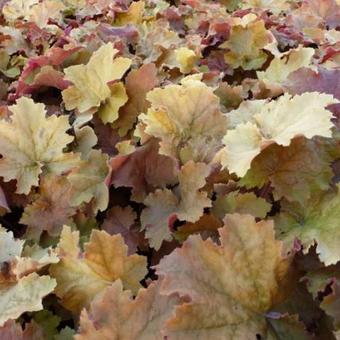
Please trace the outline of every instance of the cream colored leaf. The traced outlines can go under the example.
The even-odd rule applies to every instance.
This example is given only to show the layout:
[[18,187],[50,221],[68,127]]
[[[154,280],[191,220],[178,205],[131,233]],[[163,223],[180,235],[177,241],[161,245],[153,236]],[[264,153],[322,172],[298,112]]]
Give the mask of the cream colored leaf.
[[[299,136],[304,136],[309,139],[315,136],[332,137],[331,129],[333,125],[331,120],[332,116],[332,112],[326,109],[327,106],[339,102],[331,95],[323,94],[316,92],[311,92],[300,95],[292,96],[285,94],[277,100],[266,103],[261,106],[256,104],[250,106],[252,109],[259,109],[258,114],[253,110],[248,116],[243,114],[244,108],[240,108],[242,117],[239,124],[235,128],[228,131],[223,140],[226,147],[219,152],[215,159],[220,160],[223,166],[228,168],[229,172],[234,172],[240,177],[244,176],[251,166],[251,162],[264,148],[273,143],[284,146],[290,145],[292,139]],[[232,116],[237,116],[237,110],[235,110]],[[245,118],[249,121],[244,122]],[[237,120],[233,118],[234,123]]]
[[47,25],[50,18],[55,21],[60,22],[62,18],[62,11],[66,9],[62,2],[54,0],[44,0],[44,1],[34,5],[29,11],[28,20],[35,23],[39,27],[44,29]]
[[243,0],[243,8],[247,9],[250,8],[259,8],[263,9],[268,10],[268,9],[275,14],[280,12],[281,11],[287,10],[289,9],[291,5],[291,1],[289,0]]
[[261,145],[262,137],[258,129],[254,124],[249,122],[240,124],[234,129],[228,131],[223,140],[223,141],[226,146],[218,155],[220,155],[220,160],[223,166],[228,168],[229,172],[235,172],[239,176],[243,176],[251,166],[251,162],[261,151]]
[[32,246],[25,246],[25,247],[20,257],[16,256],[11,262],[11,271],[16,278],[20,278],[33,272],[38,271],[43,268],[53,263],[58,263],[59,259],[56,253],[53,249],[49,248],[42,248],[37,245]]
[[9,21],[13,21],[19,18],[23,18],[27,19],[29,15],[31,7],[39,2],[39,0],[9,0],[5,5],[2,10],[2,12],[7,20]]
[[116,25],[123,26],[127,24],[139,24],[142,22],[145,4],[145,2],[143,1],[135,1],[137,2],[132,2],[130,6],[129,7],[127,12],[118,13],[116,14],[115,23]]
[[50,172],[58,174],[71,168],[78,164],[79,160],[78,156],[71,153],[63,153],[63,150],[74,138],[65,132],[70,128],[67,116],[58,116],[52,115],[46,118],[46,112],[43,104],[36,103],[31,99],[25,97],[21,97],[16,104],[9,107],[13,114],[10,118],[10,121],[0,120],[0,152],[3,157],[0,161],[0,175],[4,177],[5,181],[9,181],[13,179],[17,179],[17,192],[28,194],[32,186],[38,185],[39,175],[44,169]]
[[42,298],[52,292],[56,285],[56,281],[48,276],[39,276],[35,272],[21,279],[17,283],[9,284],[0,284],[0,327],[9,319],[16,319],[23,313],[37,311],[43,309]]
[[194,51],[186,47],[180,47],[180,48],[173,50],[168,50],[165,55],[164,57],[162,66],[165,67],[165,66],[171,68],[171,69],[175,68],[179,68],[180,72],[184,74],[187,74],[191,72],[196,62],[199,58]]
[[0,262],[6,262],[11,260],[16,256],[20,256],[23,249],[23,244],[24,246],[25,241],[19,239],[15,239],[13,235],[13,232],[9,231],[6,231],[6,229],[2,227],[0,227]]
[[163,88],[157,88],[151,91],[147,95],[147,100],[151,101],[151,106],[146,113],[139,116],[141,122],[146,125],[145,130],[146,133],[160,139],[160,153],[176,158],[180,159],[183,164],[190,160],[209,162],[221,145],[221,140],[226,130],[226,119],[222,114],[219,108],[219,100],[211,88],[198,81],[193,81],[180,85],[170,85]]
[[23,247],[25,242],[19,239],[15,239],[11,231],[6,231],[4,228],[0,227],[0,242],[1,248],[0,257],[0,286],[14,283],[16,282],[26,275],[33,273],[52,263],[57,263],[59,260],[54,251],[50,248],[46,248],[44,249],[37,245]]

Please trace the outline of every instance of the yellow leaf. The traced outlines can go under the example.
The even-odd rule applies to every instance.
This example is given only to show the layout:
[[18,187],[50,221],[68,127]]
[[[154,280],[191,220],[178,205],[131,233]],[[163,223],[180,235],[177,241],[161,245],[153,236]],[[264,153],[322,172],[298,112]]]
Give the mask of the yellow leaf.
[[142,22],[145,5],[145,1],[138,1],[136,2],[132,2],[127,12],[117,13],[116,16],[114,24],[116,25],[123,26],[127,24],[139,24]]
[[106,101],[100,108],[98,114],[104,124],[108,123],[112,123],[118,119],[119,115],[119,109],[128,101],[128,97],[123,83],[121,81],[110,86],[111,95]]
[[64,306],[74,312],[80,312],[83,307],[88,307],[95,296],[113,283],[116,279],[121,279],[125,289],[131,289],[135,294],[140,286],[139,281],[143,279],[146,273],[146,258],[135,254],[127,257],[127,247],[124,243],[123,239],[120,234],[111,236],[104,231],[93,230],[91,236],[89,243],[85,243],[85,249],[83,254],[78,247],[79,237],[79,232],[71,232],[70,227],[64,227],[58,248],[58,252],[61,260],[58,264],[51,266],[50,271],[51,275],[56,278],[57,282],[56,293],[61,300]]
[[163,67],[166,66],[170,68],[175,68],[175,67],[179,68],[180,72],[184,74],[190,73],[199,57],[197,57],[194,51],[186,47],[180,47],[180,48],[173,50],[168,50],[165,54],[165,56],[163,62]]
[[104,45],[94,52],[88,63],[85,65],[79,65],[71,66],[65,69],[65,78],[73,83],[73,86],[71,86],[62,92],[63,99],[67,110],[78,109],[80,113],[99,107],[101,103],[108,99],[111,95],[111,89],[108,83],[121,78],[131,65],[131,60],[127,58],[119,57],[113,60],[114,56],[118,53],[118,50],[114,49],[111,43]]
[[5,181],[9,181],[13,179],[17,179],[17,192],[28,194],[32,186],[38,185],[39,175],[44,170],[54,173],[59,174],[77,165],[80,162],[78,156],[71,153],[63,153],[63,150],[74,138],[65,132],[70,128],[67,116],[58,116],[52,115],[46,118],[46,112],[43,104],[33,102],[33,100],[25,97],[21,97],[16,104],[9,107],[13,114],[8,122],[4,120],[0,120],[0,152],[3,157],[0,161],[0,175],[4,177]]
[[263,20],[258,20],[254,14],[248,14],[241,19],[237,18],[238,19],[231,29],[229,40],[220,46],[230,50],[224,54],[225,61],[234,68],[242,67],[245,70],[250,70],[259,68],[263,65],[267,58],[267,54],[263,50],[266,46],[270,44],[272,38],[268,30],[267,31]]

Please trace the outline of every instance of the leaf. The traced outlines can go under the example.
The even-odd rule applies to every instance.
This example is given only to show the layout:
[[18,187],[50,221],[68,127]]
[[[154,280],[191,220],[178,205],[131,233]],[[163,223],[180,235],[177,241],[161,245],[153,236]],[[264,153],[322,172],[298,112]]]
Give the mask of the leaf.
[[301,137],[292,140],[290,146],[286,147],[273,144],[264,150],[253,160],[251,168],[241,180],[239,185],[244,185],[248,188],[255,187],[262,187],[266,182],[270,181],[272,187],[274,187],[274,199],[278,200],[283,197],[290,201],[297,201],[302,204],[313,195],[329,188],[330,181],[333,175],[331,167],[331,163],[336,157],[331,154],[332,148],[335,152],[338,148],[330,142],[320,139],[313,138],[311,141]]
[[280,58],[274,58],[267,69],[264,71],[257,71],[257,75],[258,79],[262,80],[269,87],[282,85],[286,80],[289,75],[293,72],[303,67],[308,67],[310,64],[315,51],[313,48],[309,48],[299,47],[281,55]]
[[320,307],[322,309],[326,312],[327,315],[331,316],[333,324],[333,328],[336,332],[340,330],[340,316],[339,312],[340,300],[340,293],[339,278],[340,280],[339,265],[332,265],[327,267],[322,267],[316,270],[309,273],[303,278],[307,280],[308,286],[308,290],[313,296],[314,300],[321,300]]
[[61,330],[60,333],[54,336],[54,340],[74,340],[75,332],[74,330],[67,326]]
[[44,335],[40,327],[33,321],[25,325],[24,331],[19,323],[12,320],[8,320],[0,329],[0,338],[6,340],[39,340],[43,339]]
[[29,227],[25,234],[30,238],[39,239],[41,233],[45,230],[52,236],[58,236],[60,233],[63,225],[66,224],[75,213],[76,209],[70,205],[71,197],[72,193],[70,184],[65,177],[47,176],[48,177],[43,177],[40,184],[39,193],[32,203],[26,206],[23,214],[19,222],[25,224]]
[[89,62],[85,65],[79,65],[71,66],[65,69],[65,78],[73,83],[73,85],[62,92],[63,99],[67,110],[79,109],[80,114],[93,108],[98,108],[100,104],[111,97],[111,88],[107,83],[120,79],[131,65],[131,59],[120,57],[113,59],[118,52],[118,50],[114,49],[111,43],[107,43],[94,52]]
[[88,159],[93,147],[97,144],[98,140],[98,139],[94,130],[89,126],[85,126],[80,128],[75,128],[75,144],[74,151],[81,153],[81,158],[85,160]]
[[150,340],[157,340],[163,338],[162,331],[163,323],[172,315],[173,308],[179,300],[176,296],[169,297],[160,295],[158,282],[153,283],[146,289],[142,288],[135,299],[132,299],[131,292],[127,291],[123,291],[123,286],[120,280],[117,280],[92,302],[89,312],[84,309],[81,314],[79,334],[75,336],[75,340],[89,340],[101,338],[129,340],[129,339]]
[[194,51],[189,49],[186,47],[183,47],[179,48],[174,51],[175,53],[176,58],[180,66],[180,72],[184,74],[189,73],[190,73],[194,65],[199,58],[196,55]]
[[34,320],[41,328],[43,332],[46,339],[53,339],[54,337],[58,332],[57,328],[61,322],[61,318],[58,316],[47,310],[43,310],[34,314]]
[[115,235],[111,236],[104,231],[93,230],[89,242],[85,244],[83,253],[79,248],[79,232],[71,232],[70,227],[64,227],[58,247],[58,253],[61,259],[59,263],[51,266],[50,271],[51,275],[57,279],[57,286],[55,290],[56,295],[61,299],[61,303],[68,309],[75,313],[80,312],[83,307],[88,307],[96,295],[112,284],[116,279],[121,279],[125,289],[131,289],[135,294],[140,286],[139,281],[143,279],[146,273],[146,258],[135,254],[127,257],[127,247],[124,243],[123,238],[119,235]]
[[264,149],[273,143],[284,146],[290,145],[292,139],[299,136],[304,136],[309,139],[315,136],[332,137],[331,129],[333,125],[331,121],[332,113],[326,109],[327,106],[338,102],[330,95],[315,93],[305,93],[301,95],[292,96],[285,94],[276,101],[273,101],[263,104],[257,113],[247,119],[250,121],[240,123],[235,128],[228,131],[223,140],[226,147],[221,151],[219,156],[223,167],[227,167],[230,172],[235,172],[239,177],[243,177],[250,168],[252,160]]
[[126,155],[118,155],[111,160],[112,174],[111,178],[112,184],[116,187],[131,187],[133,190],[133,195],[132,199],[136,201],[142,201],[146,197],[148,193],[158,187],[163,188],[169,185],[175,184],[177,180],[177,173],[178,171],[176,162],[171,158],[165,155],[159,154],[159,147],[156,139],[152,139],[140,147],[138,147],[132,152]]
[[190,236],[183,246],[162,259],[156,270],[162,279],[161,294],[168,295],[175,293],[190,297],[190,301],[183,304],[176,308],[176,314],[166,324],[167,335],[172,339],[205,339],[209,338],[218,339],[242,339],[253,338],[257,334],[266,339],[267,329],[265,314],[275,303],[279,290],[279,286],[287,272],[288,265],[287,261],[281,257],[281,243],[274,239],[273,221],[263,221],[256,223],[252,216],[235,214],[226,215],[224,228],[219,229],[221,241],[221,245],[216,245],[210,240],[203,241],[199,236]]
[[142,21],[145,4],[145,2],[143,1],[135,1],[137,2],[132,2],[127,11],[128,12],[117,13],[117,17],[115,20],[115,24],[121,26],[123,26],[127,24],[140,24]]
[[195,163],[189,160],[181,169],[179,176],[179,184],[180,196],[178,196],[168,189],[158,190],[148,195],[144,202],[147,208],[142,211],[141,220],[143,229],[146,229],[146,236],[150,242],[150,246],[158,250],[164,240],[171,241],[170,222],[176,218],[190,222],[196,222],[203,214],[204,208],[212,206],[206,192],[198,190],[206,184],[205,178],[210,174],[210,167],[203,163]]
[[214,202],[212,211],[214,215],[222,219],[223,219],[226,214],[229,213],[249,214],[261,218],[265,218],[267,214],[271,209],[271,205],[262,198],[256,196],[253,192],[247,193],[241,193],[236,191],[230,193],[226,195],[219,195]]
[[38,186],[39,176],[43,170],[53,173],[59,174],[70,169],[78,164],[79,160],[78,156],[72,153],[63,153],[63,150],[74,138],[66,133],[69,128],[68,120],[66,116],[58,116],[52,115],[46,118],[46,112],[43,104],[35,103],[32,99],[21,97],[16,104],[9,107],[13,114],[8,122],[3,119],[0,122],[0,151],[3,157],[0,161],[0,175],[3,176],[5,181],[9,181],[13,179],[17,179],[17,193],[21,193],[28,194],[32,186]]
[[77,168],[76,168],[68,175],[68,179],[72,186],[71,206],[75,207],[80,205],[82,202],[88,203],[92,200],[94,200],[93,210],[96,212],[98,210],[102,211],[107,208],[109,196],[108,187],[105,180],[109,173],[108,159],[107,155],[98,150],[92,150],[89,154],[87,160]]
[[0,325],[1,326],[9,319],[15,319],[25,312],[37,311],[43,309],[42,298],[52,292],[56,285],[56,281],[48,276],[39,276],[35,273],[33,273],[20,279],[17,283],[4,285],[0,285]]
[[6,232],[6,229],[0,228],[1,252],[0,299],[1,304],[0,311],[0,328],[8,319],[16,319],[23,313],[37,311],[43,308],[41,300],[46,295],[52,292],[56,284],[55,280],[47,276],[40,276],[34,272],[44,267],[49,264],[58,262],[58,260],[51,251],[51,249],[42,249],[38,246],[30,247],[26,247],[23,251],[23,241],[14,239],[12,232]]
[[62,22],[62,12],[66,9],[63,3],[59,1],[53,0],[46,0],[34,5],[30,10],[28,20],[35,23],[38,27],[43,28],[47,26],[50,19],[57,22]]
[[15,339],[20,340],[25,339],[23,332],[23,330],[20,324],[15,322],[14,320],[9,320],[1,327],[0,328],[0,337],[4,339],[10,339],[8,340]]
[[128,97],[126,93],[124,85],[121,81],[110,86],[111,95],[106,101],[104,105],[100,108],[98,114],[104,124],[112,123],[118,119],[119,115],[118,110],[128,101]]
[[273,331],[271,335],[274,339],[284,340],[285,339],[304,340],[308,340],[308,339],[312,340],[314,338],[309,334],[308,334],[303,323],[299,320],[298,315],[285,315],[281,315],[278,317],[268,319]]
[[286,202],[282,203],[281,212],[275,219],[278,237],[283,240],[288,249],[292,248],[294,239],[299,240],[303,246],[304,253],[308,252],[312,245],[317,244],[316,250],[319,255],[320,260],[326,265],[334,264],[340,260],[340,253],[338,245],[340,235],[339,232],[339,217],[340,195],[338,191],[335,193],[329,192],[323,195],[317,195],[313,197],[304,205],[290,203]]
[[157,77],[157,67],[151,63],[142,65],[139,69],[130,71],[125,80],[125,86],[128,97],[128,101],[120,110],[120,114],[118,120],[114,121],[113,128],[118,128],[119,136],[124,136],[131,128],[132,130],[134,124],[137,120],[138,115],[143,112],[146,112],[150,105],[146,100],[146,94],[158,84],[159,80]]
[[39,0],[9,0],[5,5],[2,11],[7,21],[13,21],[21,17],[26,18],[28,17],[31,7],[39,2]]
[[339,312],[340,302],[340,290],[339,281],[337,280],[331,284],[332,293],[326,296],[325,296],[320,306],[326,313],[326,314],[331,316],[333,321],[333,325],[335,330],[338,331],[340,330],[340,316]]
[[2,262],[6,262],[12,259],[13,257],[22,255],[21,254],[25,241],[19,239],[15,239],[12,232],[8,232],[3,228],[1,226],[0,231],[0,261]]
[[7,232],[4,228],[0,227],[0,243],[1,247],[0,256],[0,264],[1,269],[0,274],[0,286],[14,283],[19,281],[24,276],[39,270],[52,263],[56,263],[59,261],[54,251],[50,248],[43,249],[38,246],[40,245],[35,245],[31,247],[27,245],[24,247],[24,241],[14,238],[12,232]]
[[320,67],[315,71],[311,69],[307,68],[302,68],[290,74],[286,80],[284,84],[285,89],[292,94],[300,94],[306,92],[311,92],[315,91],[323,93],[333,94],[335,98],[340,99],[340,85],[338,81],[340,74],[340,70],[336,69],[332,70],[325,69],[327,68]]
[[276,14],[276,13],[289,9],[290,5],[290,0],[246,0],[244,1],[243,2],[243,7],[246,8],[262,8],[268,10]]
[[221,147],[221,140],[226,130],[226,120],[220,111],[218,97],[214,95],[212,89],[200,82],[189,82],[182,85],[169,85],[164,88],[156,88],[148,93],[147,98],[151,105],[146,114],[141,114],[139,117],[140,121],[145,124],[145,132],[150,135],[160,139],[160,153],[180,160],[182,164],[190,160],[197,162],[209,162],[212,158],[217,150]]
[[163,67],[167,67],[171,69],[178,68],[181,73],[183,74],[187,74],[191,72],[194,66],[199,59],[199,58],[194,51],[186,47],[181,47],[174,50],[170,50],[166,52],[163,62]]
[[112,235],[120,234],[124,239],[125,244],[128,246],[128,255],[132,254],[136,251],[139,244],[142,238],[140,234],[140,230],[134,226],[135,220],[137,219],[137,215],[135,211],[129,206],[123,208],[119,206],[114,206],[107,212],[106,217],[102,225],[102,229]]
[[153,193],[149,194],[144,201],[146,207],[143,211],[141,217],[142,228],[146,230],[145,236],[149,241],[151,247],[157,250],[160,248],[163,241],[171,241],[172,237],[170,227],[169,229],[170,223],[178,205],[178,198],[168,189],[158,189]]
[[[46,65],[41,67],[40,71],[33,76],[35,77],[26,84],[25,79],[19,79],[19,84],[16,90],[16,94],[19,95],[29,94],[35,92],[40,89],[46,87],[53,87],[58,89],[63,90],[68,87],[69,83],[63,79],[65,75],[61,72],[56,70],[50,65]],[[25,71],[23,71],[22,76],[23,76]]]
[[188,222],[178,228],[174,232],[174,238],[182,243],[191,235],[196,233],[197,234],[199,233],[204,240],[210,237],[215,240],[217,234],[217,230],[223,226],[223,222],[213,214],[203,214],[198,221],[194,222]]
[[237,18],[238,20],[231,28],[230,37],[225,43],[220,46],[230,50],[224,54],[225,61],[234,68],[242,67],[245,70],[258,69],[266,62],[267,56],[263,49],[270,43],[271,39],[269,32],[267,31],[263,20],[258,20],[255,14],[248,14],[241,19]]

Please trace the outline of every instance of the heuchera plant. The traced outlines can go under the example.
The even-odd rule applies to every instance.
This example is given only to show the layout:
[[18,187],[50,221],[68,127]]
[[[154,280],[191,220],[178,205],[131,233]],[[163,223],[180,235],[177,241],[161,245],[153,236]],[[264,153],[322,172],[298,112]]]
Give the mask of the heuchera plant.
[[0,51],[0,340],[265,340],[340,339],[340,0],[1,0]]

